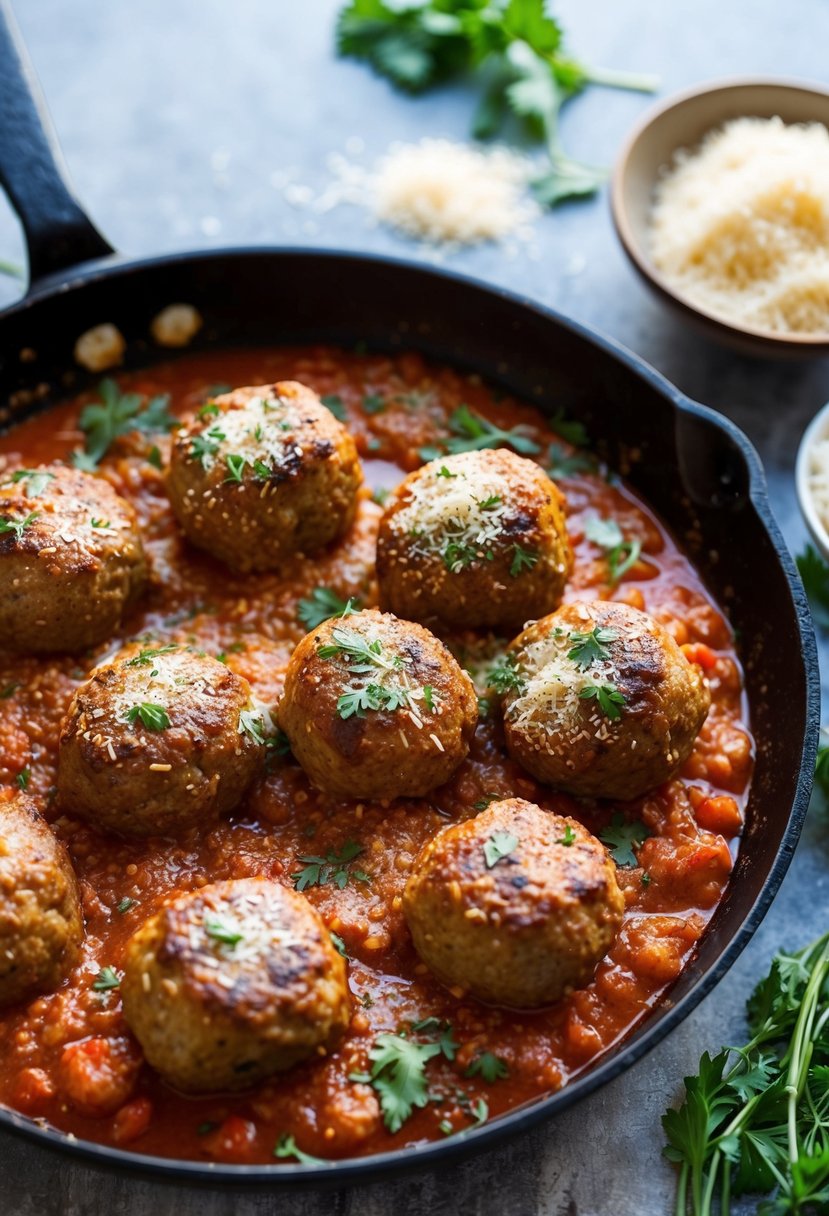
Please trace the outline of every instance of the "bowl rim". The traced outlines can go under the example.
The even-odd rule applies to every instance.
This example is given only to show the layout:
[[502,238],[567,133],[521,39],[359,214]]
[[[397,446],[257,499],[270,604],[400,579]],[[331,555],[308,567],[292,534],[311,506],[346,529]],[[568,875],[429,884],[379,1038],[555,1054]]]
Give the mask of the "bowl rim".
[[795,466],[795,484],[798,503],[810,534],[823,557],[829,560],[829,526],[822,521],[816,508],[809,484],[809,458],[814,445],[822,438],[829,439],[829,401],[816,413],[803,432],[798,448]]
[[[687,295],[675,289],[642,249],[630,223],[624,199],[624,187],[633,150],[645,134],[668,114],[703,96],[759,87],[782,92],[796,91],[821,97],[829,102],[829,88],[819,82],[788,77],[760,76],[734,76],[717,78],[679,91],[656,103],[645,112],[629,132],[616,158],[611,176],[609,196],[612,217],[616,231],[625,253],[643,278],[682,309],[737,338],[746,338],[775,347],[782,352],[789,351],[820,353],[829,352],[829,329],[815,333],[781,332],[750,325],[741,325],[692,301]],[[682,145],[676,145],[675,154]],[[709,129],[715,131],[717,123]]]

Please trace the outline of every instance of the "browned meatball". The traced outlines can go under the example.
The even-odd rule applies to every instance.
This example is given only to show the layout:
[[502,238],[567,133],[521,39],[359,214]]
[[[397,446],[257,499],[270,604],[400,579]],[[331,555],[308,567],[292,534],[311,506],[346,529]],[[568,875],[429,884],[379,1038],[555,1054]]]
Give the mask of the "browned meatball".
[[55,988],[76,959],[83,936],[83,925],[76,878],[65,849],[36,810],[32,799],[19,795],[0,797],[0,1005],[8,1005]]
[[532,1008],[553,1003],[574,988],[588,985],[620,926],[625,902],[605,848],[578,821],[546,812],[531,803],[515,798],[494,803],[477,817],[442,829],[420,852],[404,890],[403,909],[418,954],[446,985],[463,989],[485,1002],[517,1008]]
[[326,621],[299,643],[290,661],[277,717],[297,760],[318,788],[343,798],[387,798],[423,795],[447,780],[466,757],[477,720],[477,699],[470,679],[440,641],[420,625],[372,610]]
[[672,777],[690,753],[710,706],[710,693],[701,669],[689,662],[672,637],[647,614],[618,602],[569,603],[551,615],[530,625],[509,647],[506,664],[501,670],[506,744],[511,755],[539,780],[576,795],[627,800],[635,798]]
[[408,476],[387,500],[378,535],[377,568],[381,607],[407,618],[451,628],[518,629],[528,620],[547,614],[558,606],[574,561],[566,530],[562,495],[538,465],[505,449],[473,452],[437,459]]
[[121,992],[125,1018],[142,1046],[148,1062],[175,1088],[192,1093],[243,1089],[310,1056],[323,1054],[337,1043],[350,1019],[345,962],[333,945],[325,923],[302,895],[263,878],[224,881],[184,895],[161,909],[127,943]]
[[94,646],[111,636],[140,594],[146,582],[146,562],[133,508],[103,479],[59,464],[30,469],[19,469],[0,482],[0,645],[19,652],[74,652]]
[[354,440],[313,392],[298,382],[286,381],[271,385],[239,388],[208,403],[174,438],[167,484],[173,509],[188,539],[240,572],[277,569],[294,554],[313,554],[346,532],[354,518],[362,476]]
[[189,647],[157,643],[129,646],[108,663],[98,668],[75,695],[60,729],[58,790],[62,806],[99,827],[127,836],[174,834],[198,825],[209,827],[239,803],[263,758],[265,723],[262,711],[254,707],[249,683],[217,660]]

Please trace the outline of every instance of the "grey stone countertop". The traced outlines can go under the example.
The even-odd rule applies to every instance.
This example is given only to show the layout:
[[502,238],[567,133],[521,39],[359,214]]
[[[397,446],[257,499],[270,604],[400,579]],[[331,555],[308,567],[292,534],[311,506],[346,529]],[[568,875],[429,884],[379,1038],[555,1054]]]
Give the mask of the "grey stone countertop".
[[[424,258],[424,250],[371,225],[362,209],[343,205],[320,215],[300,203],[305,185],[317,197],[329,179],[328,157],[340,152],[369,165],[391,142],[429,135],[466,136],[473,99],[465,88],[447,89],[414,101],[400,95],[360,65],[334,59],[332,37],[335,0],[24,0],[17,0],[18,19],[40,75],[78,192],[105,234],[127,253],[257,242],[363,249]],[[0,1211],[7,1216],[88,1216],[93,1214],[217,1216],[420,1213],[474,1216],[649,1216],[673,1210],[673,1174],[661,1158],[660,1116],[703,1051],[742,1039],[744,997],[778,948],[800,946],[829,926],[829,832],[813,812],[792,866],[770,914],[734,968],[690,1018],[633,1070],[523,1140],[443,1172],[336,1193],[269,1194],[187,1189],[100,1171],[11,1137],[0,1140]],[[447,264],[539,299],[613,336],[649,360],[689,395],[726,413],[750,435],[766,463],[775,511],[794,552],[806,538],[795,500],[792,471],[798,438],[808,420],[829,395],[828,363],[760,363],[718,349],[684,330],[645,293],[619,251],[604,195],[543,216],[531,245],[516,251],[495,246],[454,254]],[[824,0],[670,0],[561,0],[555,5],[575,53],[594,64],[659,73],[664,94],[707,78],[739,73],[825,78],[829,7]],[[639,95],[594,89],[565,111],[564,134],[568,148],[594,163],[611,163],[626,132],[649,102]],[[19,230],[5,203],[0,203],[0,257],[23,261]],[[12,280],[0,280],[0,306],[15,298]]]

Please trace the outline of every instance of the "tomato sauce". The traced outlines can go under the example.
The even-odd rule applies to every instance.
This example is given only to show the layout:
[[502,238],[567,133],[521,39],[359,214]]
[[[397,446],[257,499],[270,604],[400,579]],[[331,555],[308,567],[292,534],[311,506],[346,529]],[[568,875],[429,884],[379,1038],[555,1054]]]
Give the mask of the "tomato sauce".
[[[236,1163],[271,1162],[279,1138],[291,1134],[301,1151],[323,1158],[361,1156],[456,1134],[567,1083],[627,1034],[657,1003],[690,958],[729,881],[751,773],[753,748],[732,631],[692,566],[653,513],[620,480],[583,460],[537,411],[489,389],[477,377],[426,364],[419,355],[371,356],[322,348],[199,354],[118,378],[122,391],[169,394],[172,413],[185,415],[224,387],[299,378],[343,411],[363,459],[367,485],[354,529],[328,553],[295,563],[289,576],[232,574],[186,544],[171,514],[158,464],[165,462],[170,437],[132,433],[115,441],[100,470],[138,512],[152,571],[149,593],[115,639],[87,657],[23,658],[0,654],[0,786],[27,788],[69,849],[81,886],[87,934],[81,960],[56,991],[0,1013],[0,1102],[81,1138],[162,1156]],[[652,613],[705,669],[714,699],[708,720],[680,776],[624,809],[650,831],[632,864],[618,869],[627,907],[622,930],[591,984],[548,1010],[525,1014],[486,1007],[435,982],[412,949],[401,911],[401,892],[418,850],[442,825],[472,816],[494,797],[516,795],[602,830],[618,807],[581,802],[543,787],[507,758],[496,712],[482,714],[470,755],[450,782],[425,799],[370,804],[337,802],[314,790],[290,756],[274,756],[239,810],[218,827],[174,840],[125,841],[106,835],[62,812],[54,794],[59,724],[71,696],[94,664],[140,633],[196,644],[248,679],[257,697],[271,706],[278,700],[290,652],[306,631],[297,616],[297,603],[319,585],[376,604],[373,555],[381,492],[421,462],[417,450],[445,438],[449,416],[462,403],[506,429],[522,423],[539,445],[542,464],[559,463],[576,563],[566,598],[614,597]],[[290,885],[304,855],[335,853],[352,840],[371,881],[308,887],[305,893],[347,950],[353,1015],[347,1037],[336,1051],[240,1094],[189,1099],[168,1089],[144,1063],[123,1019],[117,987],[98,992],[92,985],[103,967],[120,968],[127,937],[167,898],[217,880],[262,875]],[[453,1061],[439,1056],[426,1064],[430,1099],[393,1135],[384,1126],[375,1091],[352,1075],[367,1072],[374,1036],[432,1017],[449,1022],[459,1047]],[[84,440],[77,421],[87,393],[0,435],[0,470],[67,458]],[[595,514],[616,519],[626,537],[641,540],[641,556],[616,588],[609,586],[606,557],[585,536],[585,520]],[[450,638],[460,660],[476,675],[507,639]],[[500,1058],[508,1074],[492,1080],[466,1074],[472,1061],[485,1050]]]

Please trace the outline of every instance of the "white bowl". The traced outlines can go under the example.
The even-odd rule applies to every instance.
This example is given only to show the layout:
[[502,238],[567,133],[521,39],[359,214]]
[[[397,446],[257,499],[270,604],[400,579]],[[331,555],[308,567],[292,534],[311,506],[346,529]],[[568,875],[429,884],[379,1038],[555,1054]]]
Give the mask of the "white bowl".
[[811,455],[815,444],[825,439],[829,439],[829,402],[814,417],[803,434],[798,451],[795,474],[796,490],[800,508],[814,543],[824,558],[829,562],[829,528],[822,522],[816,509],[809,483]]

